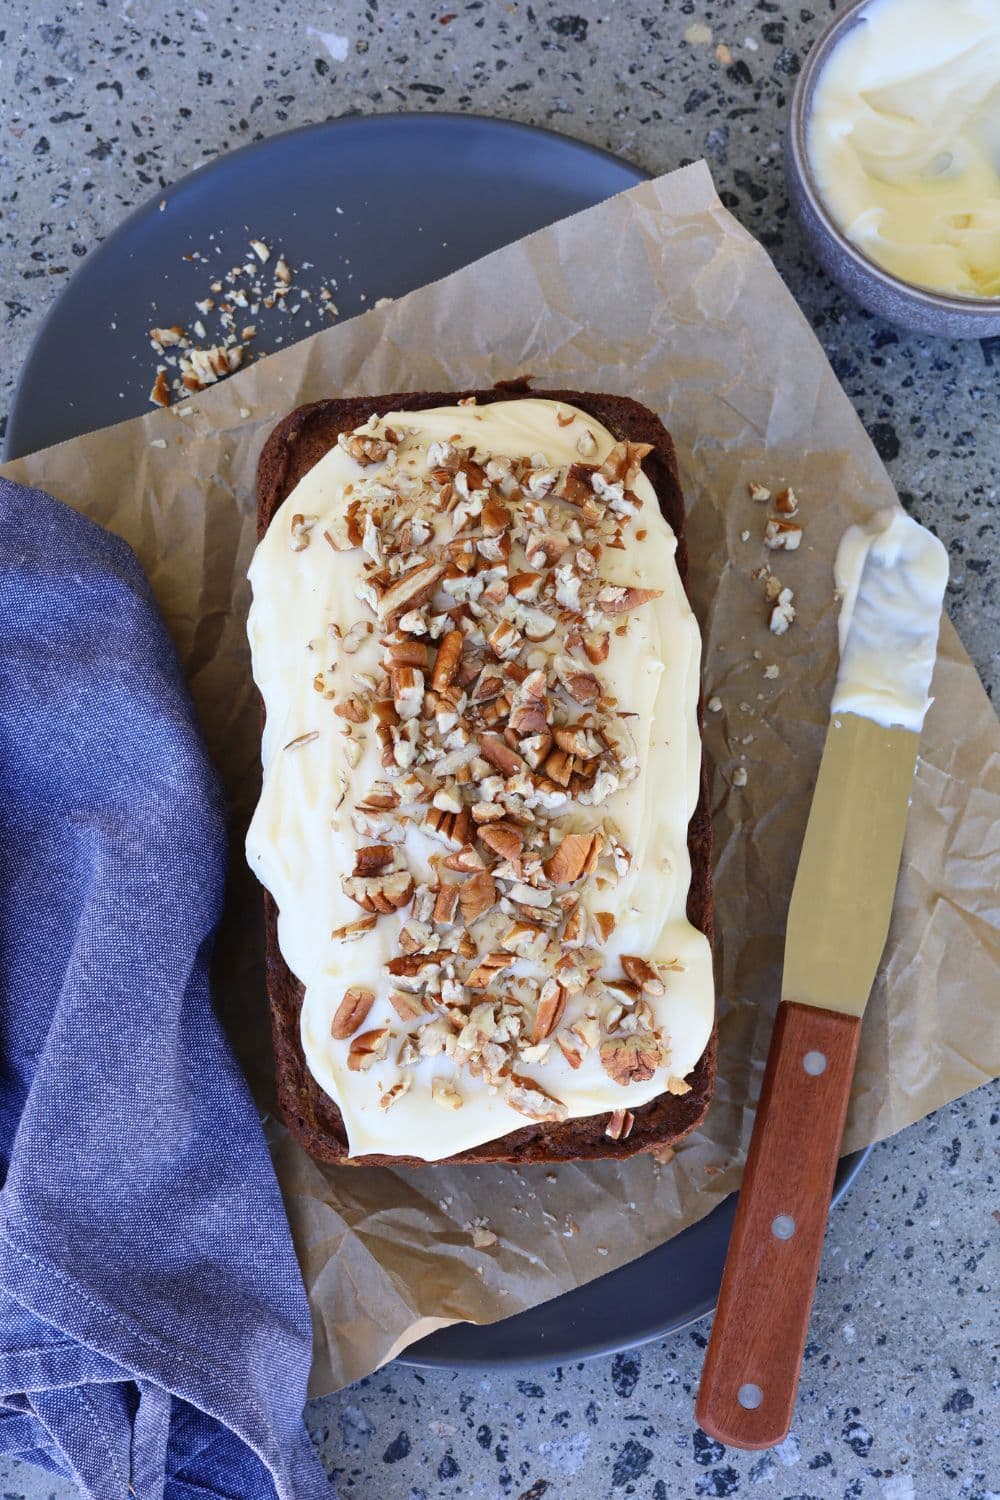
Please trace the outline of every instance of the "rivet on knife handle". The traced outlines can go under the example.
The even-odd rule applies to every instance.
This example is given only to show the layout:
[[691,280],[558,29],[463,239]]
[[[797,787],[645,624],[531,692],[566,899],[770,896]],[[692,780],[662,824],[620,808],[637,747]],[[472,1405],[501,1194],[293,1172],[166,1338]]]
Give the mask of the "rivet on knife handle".
[[862,1021],[858,1016],[787,1002],[780,1005],[771,1044],[718,1303],[695,1410],[701,1429],[726,1444],[749,1449],[768,1448],[782,1442],[790,1428]]

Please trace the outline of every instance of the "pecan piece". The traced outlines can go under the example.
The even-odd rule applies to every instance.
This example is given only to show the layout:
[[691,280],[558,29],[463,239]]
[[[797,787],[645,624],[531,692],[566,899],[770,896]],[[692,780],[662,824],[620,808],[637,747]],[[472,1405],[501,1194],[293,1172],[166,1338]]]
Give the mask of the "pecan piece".
[[601,478],[610,484],[621,481],[626,488],[632,486],[640,473],[641,462],[652,450],[652,444],[625,440],[614,445],[607,455],[598,472]]
[[585,938],[585,926],[584,913],[582,907],[578,906],[570,912],[564,926],[561,941],[563,947],[572,949],[583,945]]
[[488,643],[496,656],[503,661],[516,657],[519,652],[522,642],[521,634],[509,620],[501,620],[487,636]]
[[438,648],[431,678],[431,688],[437,692],[442,692],[451,685],[459,668],[464,646],[464,636],[461,630],[448,631],[443,637]]
[[537,597],[544,577],[542,573],[534,571],[522,571],[511,576],[508,580],[508,586],[509,592],[522,602],[533,602]]
[[503,948],[519,957],[538,957],[548,938],[547,928],[526,920],[520,920],[512,924],[500,940]]
[[334,941],[350,942],[358,940],[375,927],[377,922],[377,917],[373,915],[346,924],[333,930],[330,937]]
[[338,445],[363,467],[382,461],[388,456],[390,445],[386,440],[375,435],[358,432],[342,433],[338,434]]
[[413,1081],[411,1076],[405,1076],[383,1092],[379,1099],[379,1107],[385,1110],[390,1108],[410,1090]]
[[403,870],[373,877],[352,876],[343,878],[341,883],[345,894],[367,911],[382,914],[398,909],[407,904],[412,897],[414,889],[413,879],[408,871]]
[[596,940],[602,944],[606,943],[616,926],[616,920],[612,912],[601,911],[592,913],[592,921]]
[[492,877],[487,870],[481,870],[469,878],[460,888],[459,903],[465,925],[470,926],[492,908],[496,901],[496,887]]
[[377,612],[380,619],[389,629],[395,628],[401,616],[427,602],[432,596],[445,571],[444,565],[429,559],[421,562],[396,579],[378,599]]
[[467,874],[473,874],[486,868],[481,856],[471,843],[466,843],[445,858],[443,862],[445,868]]
[[465,982],[470,989],[485,989],[505,969],[511,966],[514,960],[507,952],[494,952],[481,956],[476,966],[468,976]]
[[514,1110],[534,1120],[560,1122],[567,1117],[567,1107],[563,1102],[548,1094],[531,1079],[511,1072],[503,1083],[503,1100]]
[[348,1068],[352,1071],[365,1071],[376,1062],[385,1059],[392,1033],[389,1027],[379,1027],[354,1037],[350,1045],[347,1058]]
[[766,524],[764,538],[764,545],[771,550],[777,550],[781,549],[789,551],[797,550],[801,543],[803,531],[801,527],[795,523],[777,518],[771,518]]
[[582,637],[583,648],[590,662],[595,665],[600,664],[607,660],[610,648],[610,635],[604,632],[595,631],[584,633]]
[[454,920],[459,901],[460,887],[458,883],[443,883],[437,891],[433,911],[433,922],[437,925],[450,925]]
[[382,844],[359,847],[355,852],[354,876],[370,876],[380,874],[392,861],[394,851],[390,846]]
[[411,720],[418,717],[423,706],[424,692],[424,682],[423,673],[414,666],[404,665],[392,668],[390,676],[395,711],[401,721]]
[[334,705],[334,714],[354,724],[361,724],[367,721],[371,713],[371,702],[367,694],[351,694],[344,700]]
[[168,407],[171,403],[171,394],[166,372],[162,369],[157,374],[149,396],[150,402],[161,407]]
[[414,995],[406,990],[389,990],[388,995],[388,1001],[400,1020],[407,1025],[422,1016],[427,1016],[427,1008],[422,995]]
[[436,1077],[432,1080],[431,1093],[433,1102],[443,1108],[454,1110],[461,1108],[463,1104],[463,1097],[447,1079]]
[[556,496],[575,506],[583,507],[593,500],[591,479],[596,470],[594,465],[576,462],[569,466],[561,485],[555,491]]
[[514,825],[503,820],[486,824],[479,829],[479,840],[502,859],[513,861],[520,856],[524,842],[524,837]]
[[661,996],[665,994],[665,986],[656,968],[647,961],[638,956],[622,954],[621,963],[628,978],[640,986],[642,991],[653,996]]
[[609,1139],[618,1140],[626,1139],[631,1133],[634,1123],[634,1114],[628,1110],[615,1110],[609,1116],[608,1122],[604,1133]]
[[601,1063],[606,1073],[617,1083],[622,1086],[646,1081],[652,1077],[661,1063],[660,1049],[655,1037],[649,1032],[639,1031],[631,1034],[608,1037],[600,1046],[599,1053]]
[[513,777],[525,769],[525,762],[503,740],[491,735],[483,735],[480,741],[480,750],[482,757],[492,765],[505,777]]
[[584,1050],[580,1042],[571,1036],[568,1036],[564,1031],[555,1036],[555,1041],[568,1064],[575,1070],[579,1068],[583,1062]]
[[662,596],[663,590],[641,588],[633,586],[608,585],[602,588],[597,595],[597,605],[604,613],[613,615],[626,613]]
[[595,704],[601,695],[601,686],[598,680],[593,674],[581,672],[567,672],[561,676],[562,685],[571,698],[582,705],[586,706]]
[[596,836],[590,833],[572,833],[564,836],[549,858],[543,862],[543,869],[548,879],[554,884],[571,884],[583,874],[590,859]]
[[423,953],[398,955],[387,962],[385,966],[387,972],[400,988],[412,993],[418,993],[440,973],[440,962],[431,955]]
[[345,1040],[352,1036],[364,1022],[373,1004],[375,996],[372,991],[359,986],[351,986],[345,992],[331,1023],[331,1034],[334,1039]]
[[389,669],[404,666],[415,667],[422,670],[429,666],[429,651],[424,642],[406,636],[403,640],[387,641],[384,663]]
[[532,1039],[536,1044],[546,1039],[557,1027],[562,1017],[566,1002],[566,992],[556,979],[550,977],[545,982],[540,993],[533,1026]]

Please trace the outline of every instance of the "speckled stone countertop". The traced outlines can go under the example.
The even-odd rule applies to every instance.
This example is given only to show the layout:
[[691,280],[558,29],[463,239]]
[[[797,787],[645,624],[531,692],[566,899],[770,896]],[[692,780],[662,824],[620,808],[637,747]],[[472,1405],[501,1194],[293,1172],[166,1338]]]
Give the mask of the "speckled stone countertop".
[[[289,127],[347,113],[448,108],[548,125],[660,172],[705,155],[727,206],[766,246],[809,317],[908,507],[943,538],[951,555],[950,611],[988,687],[996,688],[1000,641],[998,463],[1000,456],[1000,339],[957,345],[909,336],[856,311],[810,263],[788,211],[779,150],[787,99],[801,60],[832,6],[789,7],[772,0],[606,0],[600,5],[449,0],[409,9],[380,0],[297,0],[149,5],[148,0],[88,0],[70,7],[6,0],[0,157],[3,411],[31,336],[76,264],[130,209],[212,155]],[[691,1412],[709,1321],[640,1351],[552,1369],[424,1374],[394,1366],[309,1408],[309,1424],[343,1498],[584,1500],[633,1495],[649,1500],[739,1495],[780,1500],[995,1500],[1000,1486],[996,1289],[1000,1208],[995,1179],[1000,1094],[984,1088],[877,1148],[830,1225],[794,1428],[780,1449],[758,1455],[727,1451],[696,1429]],[[0,1458],[3,1500],[72,1496],[72,1485]]]

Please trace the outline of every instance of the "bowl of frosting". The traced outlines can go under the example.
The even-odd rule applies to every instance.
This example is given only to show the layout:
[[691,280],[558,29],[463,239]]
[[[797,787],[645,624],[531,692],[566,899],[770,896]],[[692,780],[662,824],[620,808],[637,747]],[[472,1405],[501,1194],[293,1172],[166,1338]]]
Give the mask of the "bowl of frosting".
[[864,307],[908,329],[955,338],[1000,335],[1000,0],[853,0],[826,28],[806,60],[793,96],[785,153],[791,199],[816,256],[827,273]]

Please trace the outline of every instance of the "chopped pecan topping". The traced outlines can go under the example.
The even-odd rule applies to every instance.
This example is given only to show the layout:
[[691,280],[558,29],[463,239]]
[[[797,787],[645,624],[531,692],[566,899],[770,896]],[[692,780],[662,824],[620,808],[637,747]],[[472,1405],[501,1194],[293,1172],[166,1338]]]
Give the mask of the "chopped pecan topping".
[[[567,1106],[511,1066],[546,1067],[551,1056],[576,1069],[598,1047],[605,1070],[620,1082],[645,1078],[668,1057],[656,1033],[652,1001],[665,990],[656,967],[633,954],[622,957],[623,978],[603,975],[604,948],[615,928],[612,912],[593,912],[595,894],[628,872],[630,857],[607,822],[580,832],[580,822],[640,773],[627,705],[620,705],[599,672],[610,653],[611,630],[625,634],[628,613],[659,597],[661,591],[607,581],[600,573],[605,549],[624,547],[625,532],[643,506],[634,491],[647,445],[617,442],[599,465],[597,437],[581,423],[573,429],[580,460],[555,468],[542,453],[516,459],[484,456],[455,437],[428,445],[426,469],[415,469],[403,431],[355,431],[339,441],[363,470],[344,487],[344,513],[320,522],[332,548],[359,548],[354,596],[372,611],[371,619],[329,628],[347,656],[374,637],[345,694],[337,669],[317,658],[312,669],[319,698],[333,701],[349,766],[361,767],[365,735],[353,728],[372,719],[384,777],[354,802],[349,821],[359,837],[342,890],[368,914],[334,934],[345,942],[374,929],[378,916],[400,911],[385,969],[391,985],[389,1002],[403,1028],[393,1061],[406,1075],[380,1092],[380,1105],[389,1109],[408,1088],[428,1088],[413,1068],[419,1058],[444,1054],[532,1120],[562,1120]],[[358,990],[346,994],[332,1025],[351,1041],[350,1066],[358,1070],[387,1055],[389,1027],[358,1035],[368,1013]],[[399,850],[412,834],[436,841],[426,882],[416,886]],[[460,1079],[432,1080],[431,1097],[440,1108],[462,1107]],[[308,544],[314,520],[296,516],[291,545]]]

